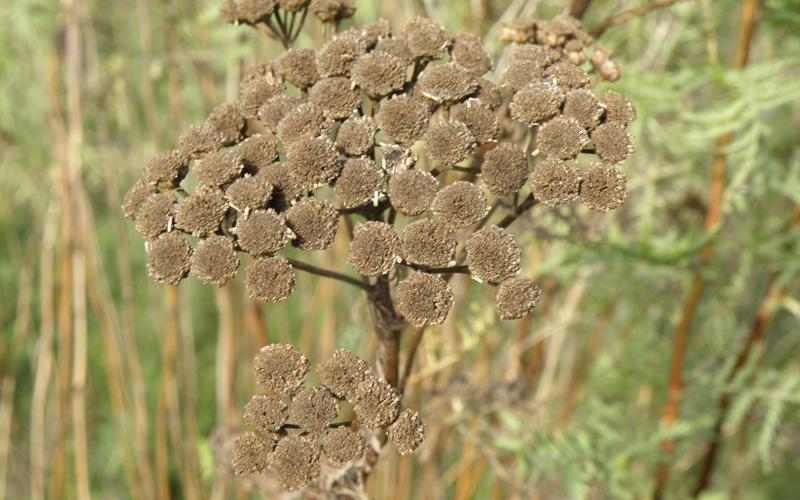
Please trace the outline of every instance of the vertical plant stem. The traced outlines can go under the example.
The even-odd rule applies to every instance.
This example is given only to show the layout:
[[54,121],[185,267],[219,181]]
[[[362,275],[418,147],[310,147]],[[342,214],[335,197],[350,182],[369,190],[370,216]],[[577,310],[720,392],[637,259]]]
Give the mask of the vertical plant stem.
[[569,6],[568,12],[570,16],[580,19],[584,16],[591,3],[591,0],[573,0]]

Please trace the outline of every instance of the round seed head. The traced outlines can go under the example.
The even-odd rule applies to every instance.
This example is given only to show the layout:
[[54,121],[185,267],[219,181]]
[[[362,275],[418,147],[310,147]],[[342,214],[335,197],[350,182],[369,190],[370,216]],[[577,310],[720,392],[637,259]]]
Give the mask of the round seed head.
[[368,49],[374,48],[378,43],[381,40],[391,36],[391,26],[388,20],[381,18],[376,21],[362,26],[362,36],[365,40]]
[[550,78],[558,86],[564,88],[579,88],[587,86],[590,80],[588,74],[578,66],[565,61],[563,62],[558,62],[548,67],[545,71],[545,76]]
[[406,146],[410,146],[424,135],[430,115],[429,109],[423,102],[407,95],[403,95],[385,101],[380,107],[376,116],[376,121],[385,139]]
[[404,258],[410,263],[433,268],[449,266],[454,262],[457,244],[455,231],[444,223],[421,218],[405,227],[402,236]]
[[598,156],[605,162],[611,164],[622,164],[633,152],[633,146],[630,137],[622,126],[614,123],[606,123],[597,127],[592,134],[591,139],[595,146],[595,150]]
[[278,396],[293,395],[304,382],[309,370],[309,360],[291,344],[270,344],[261,348],[259,352],[254,359],[254,369],[257,383]]
[[473,152],[476,145],[476,139],[467,125],[460,121],[450,120],[437,122],[430,125],[425,135],[428,157],[435,164],[441,166],[451,166],[462,161]]
[[502,77],[502,86],[513,92],[517,92],[533,82],[537,82],[542,78],[544,71],[536,62],[523,60],[517,62],[513,62],[508,65],[505,70]]
[[277,162],[265,168],[260,168],[255,177],[265,180],[274,187],[271,195],[269,205],[277,211],[281,212],[287,209],[292,201],[302,196],[304,192],[298,182],[292,174],[290,166],[284,162]]
[[604,212],[618,208],[624,203],[628,195],[627,180],[624,173],[615,166],[607,166],[595,164],[589,167],[584,173],[580,188],[580,201],[587,207],[595,211]]
[[146,240],[151,240],[155,238],[160,234],[167,231],[174,215],[175,207],[175,198],[173,194],[167,193],[153,193],[148,196],[140,205],[135,217],[136,223],[136,231]]
[[418,17],[407,22],[400,28],[399,33],[402,38],[405,39],[414,58],[423,60],[440,58],[444,55],[449,45],[449,37],[445,28],[440,24],[430,19],[421,17]]
[[246,276],[246,286],[250,298],[257,301],[278,302],[285,300],[294,292],[295,274],[293,268],[286,258],[280,256],[273,257],[262,257],[255,260],[248,266]]
[[177,187],[181,182],[188,172],[189,163],[189,159],[182,151],[174,150],[173,151],[158,153],[149,161],[144,170],[144,178],[148,184],[159,189],[169,189]]
[[322,439],[322,449],[329,463],[335,467],[342,467],[349,463],[357,461],[364,457],[366,446],[366,441],[363,435],[345,428],[340,427],[338,428],[328,429]]
[[570,91],[566,95],[564,109],[564,116],[574,118],[583,127],[587,129],[593,128],[598,122],[603,110],[598,99],[594,93],[587,89],[575,89]]
[[255,474],[263,472],[266,469],[269,455],[275,447],[276,442],[274,438],[260,435],[248,432],[236,437],[232,445],[232,467],[236,475]]
[[247,69],[241,78],[239,87],[242,89],[250,84],[254,81],[271,77],[274,79],[273,63],[270,61]]
[[198,159],[208,153],[218,151],[223,145],[223,138],[220,133],[205,123],[203,126],[192,126],[180,136],[179,142],[182,152],[192,159]]
[[274,12],[277,7],[277,2],[274,0],[236,0],[237,7],[238,21],[242,21],[251,24],[255,24],[261,21]]
[[497,117],[491,108],[475,99],[470,99],[463,103],[457,104],[451,110],[450,116],[452,120],[464,123],[468,128],[479,144],[484,144],[495,140],[499,134],[499,125]]
[[514,45],[510,58],[510,64],[514,64],[525,61],[535,63],[536,67],[543,69],[560,59],[560,54],[555,50],[541,45],[527,44]]
[[389,440],[394,444],[398,452],[402,455],[408,455],[414,452],[424,441],[426,429],[424,423],[418,413],[410,409],[406,409],[401,413],[397,419],[387,430]]
[[382,154],[381,163],[383,170],[391,176],[403,171],[411,169],[416,164],[417,158],[412,150],[397,146],[388,145],[384,145],[381,151]]
[[396,390],[386,382],[376,377],[369,377],[359,384],[355,394],[354,409],[362,425],[371,429],[386,427],[398,417],[400,403],[400,397]]
[[280,399],[266,394],[259,394],[252,397],[245,407],[243,415],[243,420],[245,424],[263,433],[275,432],[281,429],[288,419],[288,407],[286,403]]
[[537,146],[539,151],[547,156],[562,159],[574,158],[588,142],[588,136],[585,129],[573,118],[561,117],[557,117],[541,125],[538,134]]
[[383,188],[384,180],[384,172],[377,166],[373,160],[366,158],[351,158],[346,161],[340,175],[337,179],[334,187],[336,198],[342,208],[355,208],[377,200],[379,195]]
[[521,259],[521,250],[514,236],[502,228],[492,225],[472,234],[467,241],[465,246],[467,255],[466,261],[473,278],[482,282],[497,283],[519,272]]
[[335,145],[327,138],[305,138],[290,144],[287,150],[287,162],[290,167],[292,176],[296,179],[302,190],[309,191],[332,182],[339,175],[340,166]]
[[273,187],[264,177],[249,176],[235,180],[226,190],[225,194],[231,206],[239,211],[253,210],[262,208],[266,208],[272,195]]
[[192,254],[190,272],[203,282],[219,288],[223,286],[235,276],[239,266],[239,260],[236,253],[233,240],[229,237],[218,235],[212,235],[200,241]]
[[366,276],[379,276],[387,273],[395,266],[400,254],[400,240],[391,225],[380,222],[366,222],[356,226],[347,259],[348,264],[358,272]]
[[539,286],[527,277],[517,276],[504,280],[497,288],[495,298],[496,308],[501,319],[504,320],[511,320],[520,319],[529,314],[536,306],[539,302],[541,297],[541,290]]
[[227,185],[240,175],[243,169],[243,164],[241,158],[238,153],[229,151],[218,151],[209,154],[198,161],[193,170],[200,186],[211,188],[218,188]]
[[350,35],[340,35],[335,37],[320,48],[317,53],[317,67],[320,75],[324,77],[339,76],[349,76],[351,68],[355,62],[366,51],[365,42],[358,37]]
[[492,82],[484,78],[478,78],[477,81],[478,86],[476,91],[472,97],[493,110],[495,110],[501,106],[502,100],[498,87]]
[[351,117],[344,121],[338,130],[336,138],[336,144],[346,155],[353,156],[358,156],[367,154],[373,149],[374,143],[374,136],[377,130],[377,126],[372,118],[368,117]]
[[510,143],[502,143],[485,154],[481,170],[481,178],[491,192],[498,196],[508,196],[517,193],[523,186],[528,176],[528,164],[525,153],[520,147]]
[[492,60],[484,48],[482,39],[477,35],[469,33],[461,33],[453,36],[453,44],[451,47],[451,56],[454,62],[474,76],[478,77],[486,73],[492,69]]
[[283,488],[289,491],[296,491],[316,480],[320,474],[320,447],[314,440],[300,436],[287,436],[280,440],[269,458],[269,469],[274,472]]
[[235,144],[241,140],[243,130],[246,124],[246,120],[237,103],[227,103],[218,106],[214,109],[207,119],[206,124],[218,132],[221,136],[225,145]]
[[298,12],[304,9],[309,4],[309,0],[277,0],[280,7],[289,12]]
[[624,126],[628,125],[636,119],[636,111],[630,101],[621,94],[614,91],[606,91],[602,97],[602,104],[605,108],[605,120],[609,123],[615,123]]
[[333,242],[337,233],[338,213],[332,205],[326,201],[314,198],[306,198],[290,208],[286,214],[286,221],[288,226],[296,236],[292,243],[297,247],[305,251],[323,250],[329,247]]
[[406,65],[399,59],[388,53],[371,53],[360,56],[351,69],[351,77],[354,83],[372,98],[381,98],[398,91],[402,90],[406,79]]
[[436,194],[431,209],[440,216],[446,223],[455,228],[465,228],[480,221],[489,211],[488,199],[481,189],[468,181],[457,181],[442,189]]
[[373,53],[377,55],[390,55],[396,58],[403,66],[407,66],[413,62],[414,57],[405,39],[401,38],[382,38],[377,43],[374,49]]
[[396,299],[397,309],[412,326],[419,328],[430,325],[437,325],[443,323],[446,318],[454,300],[453,292],[445,280],[437,275],[420,272],[415,272],[396,286]]
[[229,23],[235,23],[239,22],[238,7],[236,0],[223,0],[219,10],[219,14],[221,18],[225,21]]
[[292,95],[281,93],[270,98],[260,107],[257,114],[260,122],[268,132],[277,133],[279,123],[288,113],[297,107],[303,102],[301,98]]
[[189,272],[192,249],[188,241],[182,236],[176,232],[169,232],[161,235],[147,243],[147,263],[149,275],[157,282],[177,285]]
[[418,89],[422,94],[436,102],[456,102],[462,100],[477,90],[477,82],[474,76],[456,63],[444,63],[442,64],[431,64],[426,67],[419,76],[417,81]]
[[275,62],[275,70],[278,75],[295,86],[301,89],[306,89],[315,83],[319,77],[316,66],[316,55],[313,50],[305,48],[291,48],[286,51]]
[[530,181],[531,190],[538,202],[548,207],[555,207],[572,201],[577,198],[579,190],[579,175],[572,161],[565,161],[554,158],[548,158],[537,164],[530,176]]
[[339,347],[330,358],[318,366],[317,370],[320,377],[320,382],[334,394],[353,402],[356,396],[359,385],[366,380],[374,377],[368,364],[353,353]]
[[563,93],[555,86],[546,82],[535,82],[527,85],[514,94],[509,108],[512,119],[522,122],[530,127],[538,125],[559,115],[561,111],[561,105],[564,99]]
[[271,68],[269,70],[257,73],[244,80],[240,89],[239,102],[240,109],[247,119],[255,117],[261,107],[271,98],[282,93],[284,89],[282,81],[273,74]]
[[330,126],[323,109],[319,106],[311,102],[307,102],[296,107],[287,113],[278,125],[277,134],[278,138],[286,145],[291,145],[291,143],[307,138],[320,136],[327,133]]
[[337,399],[324,387],[317,386],[306,388],[299,392],[294,398],[290,410],[290,415],[291,421],[310,433],[315,434],[323,432],[331,422],[336,419],[339,413],[339,405]]
[[123,198],[122,210],[125,217],[134,220],[139,209],[148,197],[155,192],[155,188],[143,179],[138,179],[129,190]]
[[326,116],[331,119],[343,119],[353,114],[357,111],[361,104],[361,97],[357,91],[352,88],[350,79],[342,77],[333,77],[319,80],[309,91],[309,95],[310,101],[322,109]]
[[352,17],[356,9],[354,0],[311,0],[309,11],[323,23],[331,23],[341,19]]
[[391,204],[400,214],[411,216],[420,215],[429,209],[438,190],[438,181],[430,173],[412,169],[401,171],[393,175],[389,180],[388,193]]
[[278,159],[277,147],[274,140],[266,135],[257,134],[248,138],[240,144],[236,151],[239,155],[242,162],[245,166],[255,167],[255,169],[263,168],[268,166]]
[[277,253],[288,241],[288,230],[283,216],[270,209],[268,210],[253,210],[247,217],[241,216],[236,221],[235,231],[239,245],[245,252],[258,256]]
[[176,226],[180,229],[198,237],[202,237],[215,232],[219,229],[225,217],[228,207],[227,201],[220,191],[205,189],[197,191],[177,204],[175,219]]

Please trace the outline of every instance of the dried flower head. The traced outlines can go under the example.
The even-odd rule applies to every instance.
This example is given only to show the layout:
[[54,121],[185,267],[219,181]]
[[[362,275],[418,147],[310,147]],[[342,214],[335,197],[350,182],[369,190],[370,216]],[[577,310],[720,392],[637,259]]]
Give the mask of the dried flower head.
[[418,99],[404,95],[387,100],[381,105],[375,118],[378,125],[385,139],[406,146],[410,146],[424,135],[430,115],[429,108]]
[[341,207],[346,209],[362,206],[371,202],[376,203],[383,188],[384,180],[384,171],[378,167],[372,159],[366,158],[350,158],[345,163],[340,175],[336,180],[334,187],[336,198]]
[[234,22],[244,22],[250,24],[255,24],[261,21],[273,13],[277,7],[277,2],[274,0],[234,0],[236,9],[237,17]]
[[335,179],[339,173],[340,167],[338,156],[335,146],[328,138],[305,138],[290,144],[287,150],[286,157],[293,176],[304,191],[310,191],[318,187],[326,185]]
[[544,73],[544,71],[537,62],[525,60],[521,60],[517,62],[513,62],[507,66],[502,76],[502,86],[513,93],[517,92],[526,86],[541,79]]
[[274,438],[252,433],[246,433],[236,437],[232,446],[232,466],[235,474],[239,475],[261,473],[266,469],[269,455],[275,447],[276,442]]
[[382,40],[391,36],[391,26],[388,20],[381,18],[376,21],[363,25],[361,29],[361,35],[365,42],[368,49],[372,49]]
[[339,413],[339,405],[337,399],[324,387],[317,386],[303,389],[294,397],[290,410],[290,417],[292,421],[308,432],[314,434],[318,434],[323,432],[331,422],[335,420]]
[[369,378],[374,377],[368,364],[354,354],[339,347],[330,358],[318,366],[317,370],[320,377],[320,382],[337,396],[353,401],[356,397],[357,390],[360,384]]
[[245,407],[243,415],[243,420],[245,424],[263,433],[275,432],[280,430],[287,421],[289,416],[289,407],[283,400],[266,394],[259,394],[253,396]]
[[274,64],[275,70],[278,75],[295,86],[301,89],[305,89],[313,85],[319,77],[316,64],[316,55],[314,50],[303,48],[290,48],[284,52],[282,56],[277,59]]
[[286,212],[286,223],[295,235],[293,244],[300,249],[310,251],[327,249],[333,242],[337,233],[338,213],[329,202],[314,198],[306,198],[293,206]]
[[562,159],[574,158],[582,149],[587,144],[589,139],[585,129],[574,118],[560,117],[556,117],[541,126],[538,133],[537,144],[539,151],[547,156]]
[[403,252],[406,262],[432,268],[451,266],[455,261],[456,248],[458,244],[454,230],[443,222],[426,219],[420,219],[406,226],[402,234]]
[[359,108],[361,104],[361,97],[357,91],[353,88],[349,79],[342,77],[332,77],[319,80],[309,91],[309,95],[310,101],[317,105],[325,114],[330,119],[344,119],[355,113]]
[[266,208],[271,198],[273,190],[273,186],[262,176],[248,176],[236,180],[225,190],[225,194],[231,206],[239,211],[245,211]]
[[284,88],[283,84],[280,79],[273,74],[270,66],[269,71],[264,71],[255,75],[248,75],[243,79],[238,100],[240,109],[246,118],[252,118],[256,116],[260,108],[271,98],[283,92]]
[[326,23],[330,23],[347,18],[352,17],[355,12],[356,8],[354,0],[311,0],[309,7],[309,11],[322,22]]
[[382,38],[377,43],[374,49],[373,53],[377,55],[390,55],[396,58],[403,66],[407,66],[413,62],[414,57],[408,44],[404,38]]
[[277,133],[278,138],[285,144],[291,145],[294,142],[304,139],[317,137],[327,133],[330,125],[323,108],[311,102],[306,102],[290,110],[278,124]]
[[358,272],[366,276],[377,276],[387,273],[393,268],[400,256],[400,240],[393,227],[389,224],[381,222],[366,222],[356,226],[347,259],[348,264]]
[[262,106],[258,109],[257,116],[261,124],[268,132],[277,133],[279,124],[284,117],[303,102],[301,98],[289,94],[281,93],[267,99]]
[[514,94],[509,109],[512,118],[529,126],[538,125],[557,116],[561,113],[561,105],[564,99],[563,93],[555,86],[546,82],[534,82],[527,85]]
[[123,199],[122,209],[125,217],[135,221],[137,212],[148,197],[156,191],[155,187],[143,179],[137,179],[137,180],[125,195]]
[[263,168],[268,166],[278,159],[277,145],[273,139],[266,135],[258,134],[254,134],[242,142],[236,150],[243,164],[256,169]]
[[579,175],[572,161],[565,161],[554,158],[546,158],[533,168],[529,181],[531,190],[537,201],[548,207],[555,207],[572,201],[577,198],[579,190]]
[[262,257],[255,260],[248,266],[245,282],[249,297],[254,300],[272,302],[279,302],[288,298],[294,292],[295,276],[293,268],[287,259],[281,256]]
[[189,166],[189,159],[181,150],[173,150],[173,151],[158,153],[146,164],[144,171],[144,180],[150,185],[159,189],[169,189],[177,187],[187,174]]
[[246,124],[246,120],[237,103],[226,103],[218,106],[213,110],[207,119],[206,124],[219,133],[222,137],[223,143],[227,145],[235,144],[241,140],[243,130]]
[[541,297],[541,290],[539,286],[527,277],[517,276],[504,280],[497,288],[495,298],[496,308],[501,319],[504,320],[510,320],[519,319],[529,314],[536,306],[539,302]]
[[597,127],[591,135],[591,139],[594,144],[597,155],[605,162],[611,164],[622,164],[633,152],[633,146],[630,137],[622,125],[614,123],[606,123]]
[[244,251],[256,256],[273,254],[279,251],[288,241],[288,231],[284,217],[273,210],[254,210],[247,216],[240,216],[237,220],[235,228],[238,244]]
[[366,50],[365,43],[359,37],[343,34],[335,37],[320,48],[317,52],[317,67],[320,75],[324,77],[339,76],[349,76],[352,66],[359,57],[364,54]]
[[372,98],[377,99],[384,97],[394,92],[402,90],[406,80],[406,64],[400,59],[388,53],[371,53],[360,56],[351,69],[351,77],[353,82]]
[[410,324],[418,328],[430,325],[437,325],[443,323],[446,318],[454,300],[453,292],[445,280],[438,275],[421,272],[415,272],[398,284],[396,288],[396,308]]
[[607,212],[621,206],[627,198],[628,193],[626,176],[615,166],[609,166],[596,164],[589,167],[584,173],[580,188],[580,202],[596,212]]
[[398,172],[391,176],[388,186],[388,195],[392,206],[401,214],[412,216],[420,215],[429,209],[438,190],[438,180],[428,172],[410,169]]
[[309,0],[277,0],[279,6],[288,12],[297,12],[301,11],[306,8],[309,4]]
[[269,456],[269,468],[277,477],[282,487],[289,491],[296,491],[318,478],[320,473],[320,460],[321,450],[316,441],[303,436],[287,436],[280,440],[273,451]]
[[292,201],[306,194],[295,177],[292,173],[290,165],[285,162],[276,162],[267,167],[259,169],[255,176],[266,181],[274,187],[270,199],[269,206],[280,212],[286,210],[290,205]]
[[484,48],[482,40],[480,36],[470,33],[459,33],[453,37],[453,43],[450,49],[452,60],[471,74],[477,77],[481,76],[491,70],[493,66],[491,58]]
[[234,247],[234,242],[230,237],[219,235],[212,235],[205,239],[200,240],[192,255],[190,268],[191,274],[200,279],[203,283],[210,284],[218,288],[223,286],[235,276],[239,266],[239,260]]
[[636,113],[635,109],[629,100],[625,97],[617,92],[609,90],[603,94],[601,101],[605,109],[605,116],[606,122],[619,124],[624,127],[633,122],[636,118]]
[[362,425],[368,428],[373,429],[384,427],[392,423],[398,416],[400,405],[400,397],[396,389],[383,380],[376,377],[368,377],[357,386],[354,397],[354,409]]
[[360,460],[364,455],[366,448],[366,441],[364,437],[361,433],[352,431],[346,428],[338,428],[328,429],[322,439],[322,449],[329,463],[335,467],[342,467],[349,463]]
[[369,154],[372,150],[374,146],[374,137],[377,130],[377,126],[371,117],[351,117],[344,121],[338,130],[336,138],[336,144],[347,156],[359,156]]
[[169,232],[161,235],[147,244],[147,265],[150,276],[157,282],[176,285],[189,273],[192,249],[186,238],[176,232]]
[[243,167],[241,158],[237,153],[229,151],[219,151],[211,153],[199,160],[193,168],[193,172],[200,185],[207,188],[218,188],[228,184],[241,174]]
[[564,88],[581,88],[587,86],[590,80],[588,74],[579,67],[569,62],[564,61],[557,62],[550,66],[545,71],[545,76],[551,79],[558,86]]
[[467,255],[466,260],[468,267],[473,278],[482,282],[497,283],[519,272],[521,259],[521,250],[514,236],[500,227],[492,225],[482,229],[472,234],[467,241],[465,246]]
[[510,143],[502,143],[485,154],[483,163],[481,167],[481,178],[491,192],[498,196],[508,196],[517,193],[524,185],[528,177],[528,164],[525,153],[520,147]]
[[441,58],[444,55],[450,43],[449,36],[446,30],[443,26],[428,18],[417,17],[405,23],[399,30],[399,34],[407,43],[409,48],[415,59],[424,60]]
[[174,215],[175,207],[175,198],[174,194],[168,193],[153,193],[148,196],[141,203],[135,215],[136,225],[137,232],[146,240],[151,240],[169,229]]
[[456,63],[443,63],[441,64],[429,64],[418,77],[417,84],[418,89],[422,95],[436,102],[456,102],[464,99],[477,90],[477,81],[475,77]]
[[208,125],[205,124],[201,126],[193,126],[188,129],[180,136],[179,141],[181,151],[192,159],[200,158],[206,154],[211,152],[218,151],[223,145],[223,137],[219,132]]
[[467,181],[457,181],[442,189],[436,194],[431,209],[440,216],[446,223],[455,228],[464,228],[476,223],[486,216],[489,210],[489,205],[487,197],[480,188]]
[[584,129],[591,129],[598,123],[603,111],[598,98],[591,90],[585,89],[575,89],[570,91],[566,94],[563,114],[567,117],[574,118]]
[[465,102],[453,106],[450,112],[450,117],[452,120],[464,123],[475,138],[477,144],[483,144],[494,141],[499,134],[500,130],[497,116],[491,108],[476,99],[470,99]]
[[202,237],[215,232],[219,229],[225,217],[228,207],[227,201],[221,191],[206,189],[197,191],[179,203],[175,211],[175,223],[178,228],[195,236]]
[[309,369],[309,360],[293,346],[289,344],[270,344],[260,349],[254,360],[254,369],[257,383],[278,396],[294,394],[304,382]]
[[552,49],[541,45],[527,44],[515,45],[511,51],[509,59],[509,64],[513,65],[523,62],[533,62],[538,69],[543,70],[560,59],[560,55],[558,51]]
[[421,445],[424,440],[425,434],[425,425],[418,413],[409,409],[407,409],[402,412],[394,423],[390,425],[387,431],[388,437],[397,450],[402,455],[410,455]]
[[476,139],[467,125],[459,121],[449,120],[435,122],[430,125],[424,137],[427,147],[427,153],[429,158],[436,166],[451,166],[462,161],[473,152],[476,145]]
[[495,110],[502,105],[502,99],[499,88],[492,82],[484,78],[477,78],[477,90],[472,96],[472,98],[489,107],[490,109]]

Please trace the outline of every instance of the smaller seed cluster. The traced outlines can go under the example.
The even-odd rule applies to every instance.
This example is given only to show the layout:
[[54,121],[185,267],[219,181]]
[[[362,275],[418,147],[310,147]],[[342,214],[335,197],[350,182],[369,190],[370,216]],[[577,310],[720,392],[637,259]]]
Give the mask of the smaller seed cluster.
[[367,447],[366,432],[340,417],[343,402],[352,405],[359,426],[373,431],[384,430],[399,453],[406,455],[414,452],[424,441],[425,425],[416,411],[400,408],[400,397],[395,389],[375,374],[366,362],[345,349],[337,349],[331,357],[317,368],[320,385],[303,387],[309,370],[309,360],[289,344],[271,344],[261,349],[254,361],[256,380],[264,392],[253,396],[244,409],[243,422],[253,430],[242,434],[233,440],[232,465],[235,474],[258,474],[267,470],[276,475],[283,488],[294,492],[319,478],[323,456],[334,468],[345,467],[363,458]]

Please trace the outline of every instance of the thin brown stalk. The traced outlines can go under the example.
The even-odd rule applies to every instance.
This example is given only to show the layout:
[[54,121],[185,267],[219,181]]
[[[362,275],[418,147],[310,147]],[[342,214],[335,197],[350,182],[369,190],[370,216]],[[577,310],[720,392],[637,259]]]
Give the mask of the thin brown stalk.
[[402,373],[402,379],[399,388],[401,394],[404,390],[412,370],[416,354],[419,346],[424,336],[426,329],[425,327],[416,329],[414,334],[408,346],[403,370]]
[[665,8],[677,3],[686,0],[657,0],[644,6],[633,8],[612,16],[605,20],[598,26],[589,31],[595,37],[599,37],[609,29],[656,10]]
[[[700,260],[693,276],[690,290],[684,309],[673,338],[673,353],[668,380],[667,399],[664,412],[663,425],[667,428],[674,426],[678,419],[683,388],[682,377],[685,352],[695,315],[703,296],[706,286],[703,270],[709,263],[715,251],[712,244],[701,250]],[[732,141],[732,134],[726,133],[717,140],[717,151],[714,157],[709,184],[709,201],[706,216],[705,229],[707,233],[715,231],[722,222],[722,212],[727,164],[727,156],[724,149]],[[751,43],[757,17],[758,0],[744,0],[742,7],[742,14],[736,60],[736,68],[743,69],[748,62]],[[657,468],[654,493],[654,499],[660,499],[664,497],[670,470],[668,461],[674,449],[674,440],[668,439],[660,444],[664,458]]]
[[294,268],[316,275],[327,278],[338,280],[358,287],[368,292],[372,291],[371,285],[360,280],[344,274],[329,270],[320,268],[316,266],[300,261],[293,259],[287,259]]
[[591,0],[572,0],[569,7],[568,12],[570,16],[580,19],[584,16],[591,3]]

